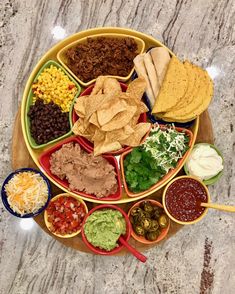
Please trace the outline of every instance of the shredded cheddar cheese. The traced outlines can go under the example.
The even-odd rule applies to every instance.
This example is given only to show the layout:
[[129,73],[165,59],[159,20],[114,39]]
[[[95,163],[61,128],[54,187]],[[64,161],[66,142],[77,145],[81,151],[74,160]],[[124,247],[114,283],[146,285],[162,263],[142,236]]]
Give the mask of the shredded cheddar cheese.
[[37,212],[46,202],[48,197],[48,189],[47,185],[45,181],[39,174],[32,172],[24,172],[14,175],[11,180],[6,184],[5,189],[7,196],[8,202],[13,211],[21,215],[21,216],[25,214]]

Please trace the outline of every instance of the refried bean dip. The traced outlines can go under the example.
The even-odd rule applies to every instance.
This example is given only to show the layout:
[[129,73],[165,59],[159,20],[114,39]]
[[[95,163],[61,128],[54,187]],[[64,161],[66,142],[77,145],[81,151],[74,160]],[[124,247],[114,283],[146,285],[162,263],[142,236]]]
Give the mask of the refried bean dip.
[[66,53],[67,60],[67,65],[75,75],[84,82],[87,82],[98,77],[98,76],[103,75],[124,76],[122,77],[128,76],[134,65],[133,60],[138,53],[137,51],[138,47],[137,44],[133,38],[115,38],[100,37],[96,38],[87,38],[87,43],[79,44],[75,47],[68,49]]
[[117,191],[118,185],[114,166],[109,163],[106,159],[101,156],[94,157],[94,154],[89,154],[80,148],[79,144],[68,143],[63,145],[60,149],[52,154],[50,160],[50,169],[52,173],[57,176],[62,180],[66,179],[69,183],[69,188],[72,190],[77,190],[88,194],[92,194],[99,198],[106,197],[113,194]]

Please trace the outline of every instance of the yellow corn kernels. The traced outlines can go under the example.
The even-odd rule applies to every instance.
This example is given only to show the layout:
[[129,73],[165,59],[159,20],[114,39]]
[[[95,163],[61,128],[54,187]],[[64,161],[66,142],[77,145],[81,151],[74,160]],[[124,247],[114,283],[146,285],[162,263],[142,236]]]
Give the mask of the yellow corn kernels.
[[45,103],[53,102],[60,106],[63,112],[69,112],[72,103],[75,96],[77,92],[77,88],[76,86],[61,69],[53,65],[48,68],[44,69],[42,73],[39,76],[36,82],[32,86],[32,90],[34,94],[33,103],[39,98],[43,99]]

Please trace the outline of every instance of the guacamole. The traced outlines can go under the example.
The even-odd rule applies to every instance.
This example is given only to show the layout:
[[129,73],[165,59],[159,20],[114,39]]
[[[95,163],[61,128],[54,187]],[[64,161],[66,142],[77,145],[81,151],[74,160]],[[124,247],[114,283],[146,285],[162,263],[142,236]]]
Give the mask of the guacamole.
[[107,251],[110,251],[119,245],[117,242],[121,234],[125,235],[126,231],[126,223],[124,218],[122,214],[118,210],[110,209],[103,210],[98,210],[91,214],[86,220],[84,227],[84,232],[87,239],[93,246],[98,247]]

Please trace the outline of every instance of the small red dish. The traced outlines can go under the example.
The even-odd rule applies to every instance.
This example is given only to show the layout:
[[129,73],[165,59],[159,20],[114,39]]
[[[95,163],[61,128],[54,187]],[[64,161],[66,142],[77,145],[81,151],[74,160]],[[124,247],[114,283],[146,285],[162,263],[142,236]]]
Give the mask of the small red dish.
[[105,205],[99,205],[95,207],[91,210],[88,213],[85,217],[83,221],[81,232],[82,236],[82,238],[87,247],[96,254],[105,255],[113,255],[121,251],[124,247],[124,245],[120,244],[119,245],[119,246],[110,251],[107,251],[94,246],[90,243],[88,241],[86,238],[84,231],[84,225],[86,221],[86,220],[94,211],[102,209],[114,209],[120,211],[125,219],[126,223],[126,233],[124,236],[125,241],[127,241],[130,239],[131,233],[131,225],[128,217],[126,213],[119,207],[115,205],[103,204]]
[[[94,149],[94,146],[92,142],[81,136],[76,136],[79,137],[81,145],[85,146],[85,147],[91,151],[95,150]],[[105,153],[106,154],[114,155],[118,155],[126,151],[131,149],[131,147],[127,146],[125,147],[124,147],[119,150]],[[83,96],[90,95],[94,87],[94,84],[85,89],[77,99],[79,99],[80,96]],[[74,109],[73,107],[72,118],[72,123],[75,124],[75,123],[78,119],[79,118]],[[146,113],[142,113],[139,118],[138,122],[145,122],[147,121],[147,117]],[[127,85],[123,83],[120,83],[120,85],[122,89],[123,92],[126,92],[127,88]]]
[[[67,180],[62,180],[58,177],[51,173],[50,168],[50,158],[51,154],[55,152],[61,148],[63,144],[73,142],[80,145],[82,149],[88,153],[89,153],[93,152],[87,148],[83,145],[82,145],[80,141],[77,137],[73,136],[62,141],[50,148],[44,151],[39,158],[39,162],[42,168],[48,176],[49,176],[63,187],[67,189],[68,193],[70,191],[69,186],[69,184]],[[104,201],[111,200],[109,201],[119,200],[121,197],[122,192],[121,181],[120,171],[118,167],[118,163],[115,157],[110,155],[102,155],[102,157],[106,159],[110,164],[114,166],[116,172],[116,176],[118,185],[118,188],[115,194],[110,195],[107,197],[99,198],[102,200],[106,200]],[[74,193],[90,199],[98,199],[96,196],[79,191],[75,190],[73,190]]]

